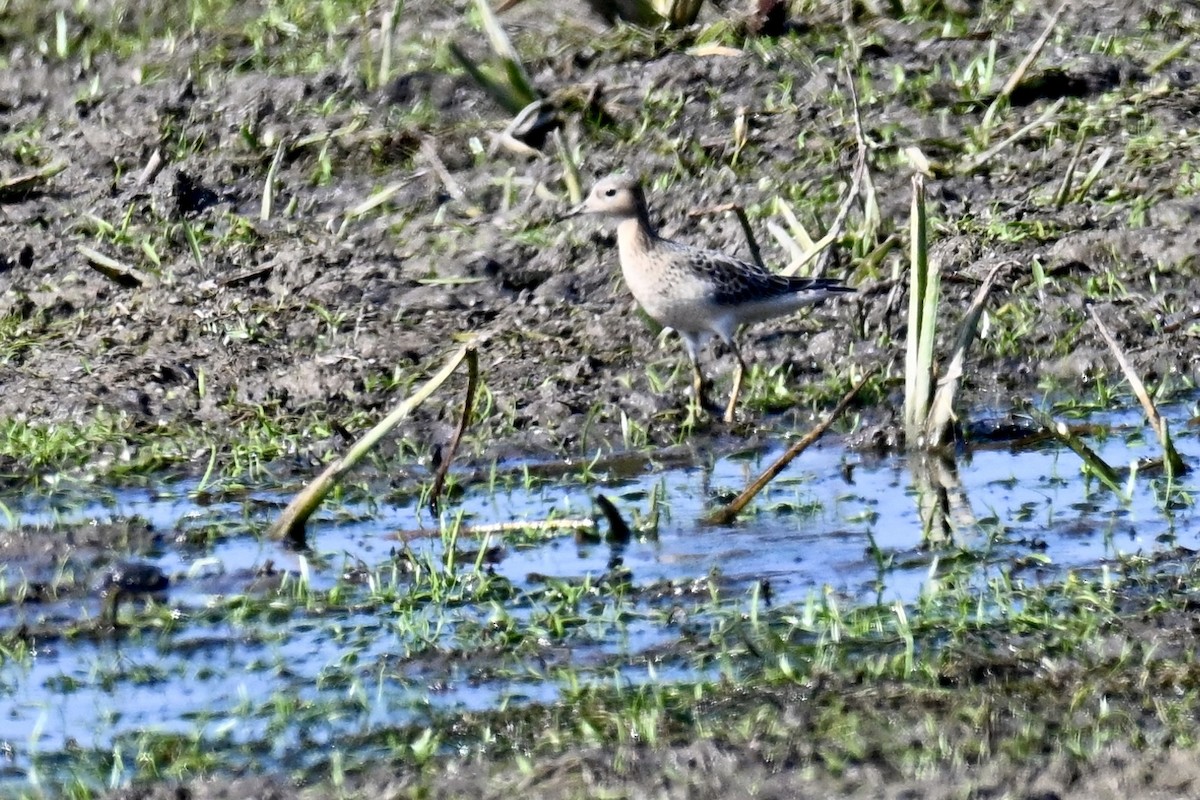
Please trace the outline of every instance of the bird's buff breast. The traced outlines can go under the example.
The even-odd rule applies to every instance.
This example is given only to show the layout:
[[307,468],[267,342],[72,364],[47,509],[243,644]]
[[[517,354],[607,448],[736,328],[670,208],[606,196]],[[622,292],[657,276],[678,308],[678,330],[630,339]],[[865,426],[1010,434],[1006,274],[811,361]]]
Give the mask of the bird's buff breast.
[[697,331],[705,328],[704,318],[712,312],[711,287],[675,263],[663,253],[657,253],[645,247],[645,243],[637,240],[633,231],[620,230],[618,238],[618,247],[623,278],[634,297],[646,313],[663,325],[682,331]]
[[678,271],[658,265],[631,267],[622,260],[622,271],[625,282],[636,300],[646,313],[663,325],[684,331],[696,331],[704,328],[703,319],[712,312],[711,287]]

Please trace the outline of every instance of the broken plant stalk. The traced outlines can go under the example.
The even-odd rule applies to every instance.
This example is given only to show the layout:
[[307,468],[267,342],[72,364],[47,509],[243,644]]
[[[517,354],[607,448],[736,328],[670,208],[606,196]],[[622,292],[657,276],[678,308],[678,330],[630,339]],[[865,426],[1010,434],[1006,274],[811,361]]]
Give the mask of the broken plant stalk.
[[462,437],[470,423],[478,386],[478,360],[474,349],[468,349],[466,356],[468,378],[464,402],[459,424],[435,474],[430,492],[429,505],[434,517],[440,512],[440,500],[450,466],[460,444]]
[[868,371],[859,381],[839,402],[829,415],[808,432],[756,478],[744,491],[728,504],[712,512],[704,518],[704,523],[722,525],[732,523],[749,503],[793,460],[819,439],[846,410],[860,391],[878,370],[878,366]]
[[963,374],[966,355],[975,339],[976,330],[995,281],[1001,270],[1014,262],[1005,261],[994,266],[976,292],[961,322],[954,350],[942,376],[939,381],[924,424],[924,448],[936,448],[949,444],[952,438],[952,423],[955,418],[953,408],[959,382]]
[[477,356],[475,348],[469,345],[463,347],[451,356],[440,371],[400,404],[383,420],[370,430],[352,446],[346,454],[333,462],[311,483],[296,495],[269,530],[269,537],[276,539],[286,539],[299,549],[306,545],[305,525],[308,519],[340,479],[345,475],[387,434],[440,388],[465,360],[474,365],[471,369],[477,369]]
[[1084,443],[1082,439],[1065,424],[1055,419],[1050,415],[1027,404],[1025,410],[1041,427],[1055,439],[1065,445],[1079,456],[1090,471],[1108,488],[1121,499],[1126,500],[1126,494],[1121,485],[1118,472],[1093,450]]
[[1163,450],[1163,465],[1167,475],[1171,479],[1188,471],[1188,467],[1173,445],[1168,425],[1159,413],[1144,384],[1134,370],[1128,359],[1100,317],[1095,307],[1090,305],[1089,311],[1102,336],[1108,345],[1141,405],[1154,432]]

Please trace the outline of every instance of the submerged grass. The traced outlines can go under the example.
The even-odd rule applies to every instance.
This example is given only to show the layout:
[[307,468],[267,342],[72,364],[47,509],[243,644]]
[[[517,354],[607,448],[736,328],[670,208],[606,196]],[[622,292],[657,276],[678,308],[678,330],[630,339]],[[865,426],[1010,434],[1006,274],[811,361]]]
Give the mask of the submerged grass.
[[[471,762],[500,781],[517,781],[529,765],[598,746],[612,756],[595,768],[601,781],[621,782],[626,758],[654,759],[699,742],[741,754],[747,767],[784,761],[836,773],[862,763],[883,764],[904,778],[946,765],[1060,756],[1084,764],[1110,742],[1125,742],[1137,750],[1200,740],[1200,727],[1188,709],[1198,698],[1187,687],[1193,670],[1184,638],[1172,639],[1175,621],[1186,616],[1198,578],[1193,568],[1138,559],[1069,574],[1050,586],[1026,582],[1008,568],[991,569],[980,580],[970,562],[949,560],[933,568],[918,602],[855,605],[818,591],[802,604],[772,607],[759,589],[731,596],[713,581],[667,605],[644,607],[643,594],[619,582],[549,581],[540,589],[520,590],[472,565],[424,555],[324,592],[289,582],[263,598],[236,598],[192,621],[263,637],[263,626],[349,616],[362,622],[339,625],[335,653],[303,695],[286,691],[246,701],[233,715],[242,723],[198,736],[149,732],[121,738],[110,751],[75,751],[71,780],[80,797],[95,796],[108,778],[137,772],[143,779],[182,778],[237,769],[239,764],[283,761],[293,774],[324,784],[343,774],[353,787],[379,769],[417,792],[458,762]],[[462,675],[478,685],[516,685],[500,710],[460,711],[429,704],[407,725],[369,723],[412,689],[421,689],[421,670],[446,659],[461,664]],[[586,667],[554,653],[619,634],[631,620],[654,623],[673,633],[674,642],[644,655],[590,659]],[[281,754],[274,743],[300,729],[337,738],[339,751]],[[50,758],[38,768],[45,785],[59,785],[61,767]],[[521,697],[543,680],[556,688],[551,702]],[[121,668],[112,681],[157,680],[163,677]],[[169,634],[169,628],[151,634],[144,621],[130,642]],[[261,641],[284,644],[286,624]],[[382,637],[396,642],[385,655],[371,645]]]
[[[732,750],[751,767],[781,759],[833,774],[868,762],[909,777],[942,765],[991,758],[1040,758],[1048,753],[1086,762],[1108,741],[1144,748],[1196,737],[1194,715],[1177,713],[1195,698],[1170,694],[1187,661],[1171,622],[1184,619],[1198,577],[1176,561],[1117,560],[1102,568],[1067,572],[1054,581],[960,544],[930,558],[924,589],[913,603],[851,601],[827,589],[814,591],[805,602],[777,605],[767,581],[734,590],[715,573],[688,583],[637,585],[614,561],[607,572],[576,577],[542,576],[519,585],[490,570],[487,552],[495,541],[466,542],[459,519],[449,518],[431,548],[413,540],[374,568],[308,554],[274,581],[181,609],[142,603],[124,611],[118,641],[124,658],[67,689],[80,698],[97,685],[114,689],[176,680],[160,658],[180,651],[201,667],[196,680],[246,682],[245,698],[233,705],[188,716],[191,733],[145,731],[119,735],[109,748],[33,753],[41,782],[88,797],[101,795],[108,781],[186,779],[252,769],[289,772],[325,787],[336,779],[353,788],[376,768],[419,788],[436,782],[463,759],[515,781],[524,758],[539,766],[596,746],[625,758],[669,758],[674,748],[703,744]],[[75,647],[98,636],[94,625],[65,630],[32,626],[0,637],[0,668],[30,669],[25,641]],[[464,710],[442,702],[440,688],[491,695],[483,710]],[[306,735],[337,741],[338,750],[278,747]],[[1168,719],[1149,725],[1136,714],[1152,696]],[[606,761],[600,768],[605,780],[622,780],[624,762]],[[660,640],[650,648],[628,647],[649,629]],[[881,582],[896,561],[880,553]]]

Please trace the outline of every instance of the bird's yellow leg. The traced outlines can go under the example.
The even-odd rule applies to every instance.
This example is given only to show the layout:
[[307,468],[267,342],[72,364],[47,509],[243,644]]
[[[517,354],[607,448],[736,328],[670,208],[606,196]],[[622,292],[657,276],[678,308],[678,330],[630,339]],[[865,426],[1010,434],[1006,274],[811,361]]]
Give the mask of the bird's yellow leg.
[[693,372],[692,414],[695,418],[699,418],[703,413],[706,407],[706,382],[698,361],[692,360]]
[[734,344],[733,351],[737,362],[731,394],[724,415],[724,423],[734,423],[736,406],[739,398],[743,383],[746,369],[746,365],[742,357],[738,348]]

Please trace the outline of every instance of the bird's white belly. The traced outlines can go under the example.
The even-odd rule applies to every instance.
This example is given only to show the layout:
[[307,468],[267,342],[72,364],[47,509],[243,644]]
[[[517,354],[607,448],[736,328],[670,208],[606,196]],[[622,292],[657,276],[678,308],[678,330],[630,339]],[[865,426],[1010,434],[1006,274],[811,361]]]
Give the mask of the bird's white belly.
[[698,332],[709,328],[708,321],[716,310],[711,301],[711,287],[701,281],[682,276],[636,270],[622,269],[625,282],[643,310],[662,325],[681,331]]

